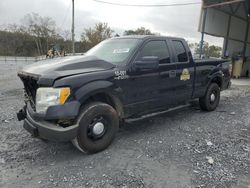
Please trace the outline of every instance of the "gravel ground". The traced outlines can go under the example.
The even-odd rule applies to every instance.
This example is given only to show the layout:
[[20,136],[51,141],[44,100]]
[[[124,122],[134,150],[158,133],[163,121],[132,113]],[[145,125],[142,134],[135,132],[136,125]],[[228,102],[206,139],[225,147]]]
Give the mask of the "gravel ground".
[[0,166],[0,187],[101,187],[121,187],[125,188],[134,187],[164,187],[175,188],[202,187],[215,188],[229,187],[250,188],[250,86],[239,86],[233,85],[231,89],[223,92],[220,104],[216,111],[207,113],[200,110],[197,104],[189,108],[129,124],[121,128],[113,144],[106,150],[98,154],[88,155],[80,153],[69,143],[44,142],[33,138],[22,128],[22,122],[17,121],[15,114],[23,105],[22,86],[16,75],[17,66],[2,64],[0,71]]

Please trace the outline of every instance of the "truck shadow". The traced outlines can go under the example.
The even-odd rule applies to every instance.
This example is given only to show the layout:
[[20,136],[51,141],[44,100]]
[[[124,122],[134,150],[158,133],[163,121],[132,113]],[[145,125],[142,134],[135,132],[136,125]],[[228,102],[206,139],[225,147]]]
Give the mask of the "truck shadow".
[[147,118],[133,122],[129,123],[124,123],[121,127],[118,135],[118,139],[126,139],[125,136],[126,138],[129,134],[131,136],[137,134],[145,134],[159,130],[159,131],[169,129],[177,128],[180,121],[186,120],[187,117],[191,117],[197,113],[206,113],[201,111],[199,107],[199,103],[197,101],[193,101],[195,102],[192,102],[191,106],[181,109],[174,111],[166,112],[166,113]]

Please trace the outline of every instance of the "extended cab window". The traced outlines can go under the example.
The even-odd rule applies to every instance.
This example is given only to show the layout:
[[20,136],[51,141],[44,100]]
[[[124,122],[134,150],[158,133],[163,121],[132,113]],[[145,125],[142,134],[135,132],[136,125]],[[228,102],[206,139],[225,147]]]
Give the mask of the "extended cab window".
[[156,56],[158,57],[160,61],[159,63],[162,64],[166,63],[170,63],[170,54],[165,41],[150,41],[144,46],[140,54],[140,57],[151,56]]
[[188,60],[188,58],[187,53],[183,44],[181,41],[178,41],[174,40],[173,43],[173,45],[175,49],[178,60],[178,62],[187,62]]

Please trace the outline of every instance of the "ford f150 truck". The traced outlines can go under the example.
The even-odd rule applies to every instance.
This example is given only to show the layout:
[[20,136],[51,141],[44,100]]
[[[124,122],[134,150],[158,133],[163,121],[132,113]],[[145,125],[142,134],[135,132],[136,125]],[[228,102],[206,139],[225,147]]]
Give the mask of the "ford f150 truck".
[[154,36],[127,36],[109,39],[100,43],[82,56],[71,56],[38,62],[23,68],[18,74],[24,84],[25,106],[17,114],[19,120],[24,120],[24,128],[34,136],[45,140],[70,141],[81,151],[91,153],[99,152],[109,146],[118,130],[119,126],[123,121],[136,119],[149,114],[155,114],[186,104],[191,100],[198,99],[202,110],[209,111],[215,110],[219,103],[220,97],[220,92],[230,86],[230,80],[229,61],[214,59],[195,61],[185,40],[181,38]]

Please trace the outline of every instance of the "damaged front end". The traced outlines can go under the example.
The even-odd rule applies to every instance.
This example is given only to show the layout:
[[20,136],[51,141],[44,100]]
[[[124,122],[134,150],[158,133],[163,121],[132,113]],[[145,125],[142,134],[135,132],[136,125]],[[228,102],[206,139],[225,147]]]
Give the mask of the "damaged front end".
[[[49,140],[62,141],[67,141],[71,140],[76,137],[78,125],[74,125],[75,120],[78,115],[79,109],[81,104],[77,101],[70,100],[61,104],[48,106],[44,112],[37,111],[37,98],[39,94],[38,90],[46,87],[41,87],[39,84],[39,77],[35,75],[30,75],[19,71],[18,75],[22,81],[24,86],[24,96],[25,106],[17,113],[17,117],[19,121],[25,120],[24,121],[23,127],[35,137],[37,137]],[[64,124],[67,122],[67,125]],[[49,88],[53,89],[52,87]]]
[[24,120],[26,118],[27,114],[26,113],[27,105],[29,102],[34,111],[35,109],[35,105],[36,91],[38,87],[37,80],[38,82],[38,76],[32,75],[32,76],[27,74],[23,72],[18,72],[18,75],[23,83],[24,87],[24,98],[25,106],[18,112],[17,113],[17,119],[20,121]]
[[18,121],[21,121],[25,119],[27,115],[26,112],[26,104],[22,109],[17,112],[17,117]]
[[25,74],[24,72],[19,72],[18,75],[23,83],[24,87],[24,101],[27,106],[28,101],[31,105],[31,106],[35,112],[36,92],[39,86],[38,85],[38,81],[39,77],[38,76]]

